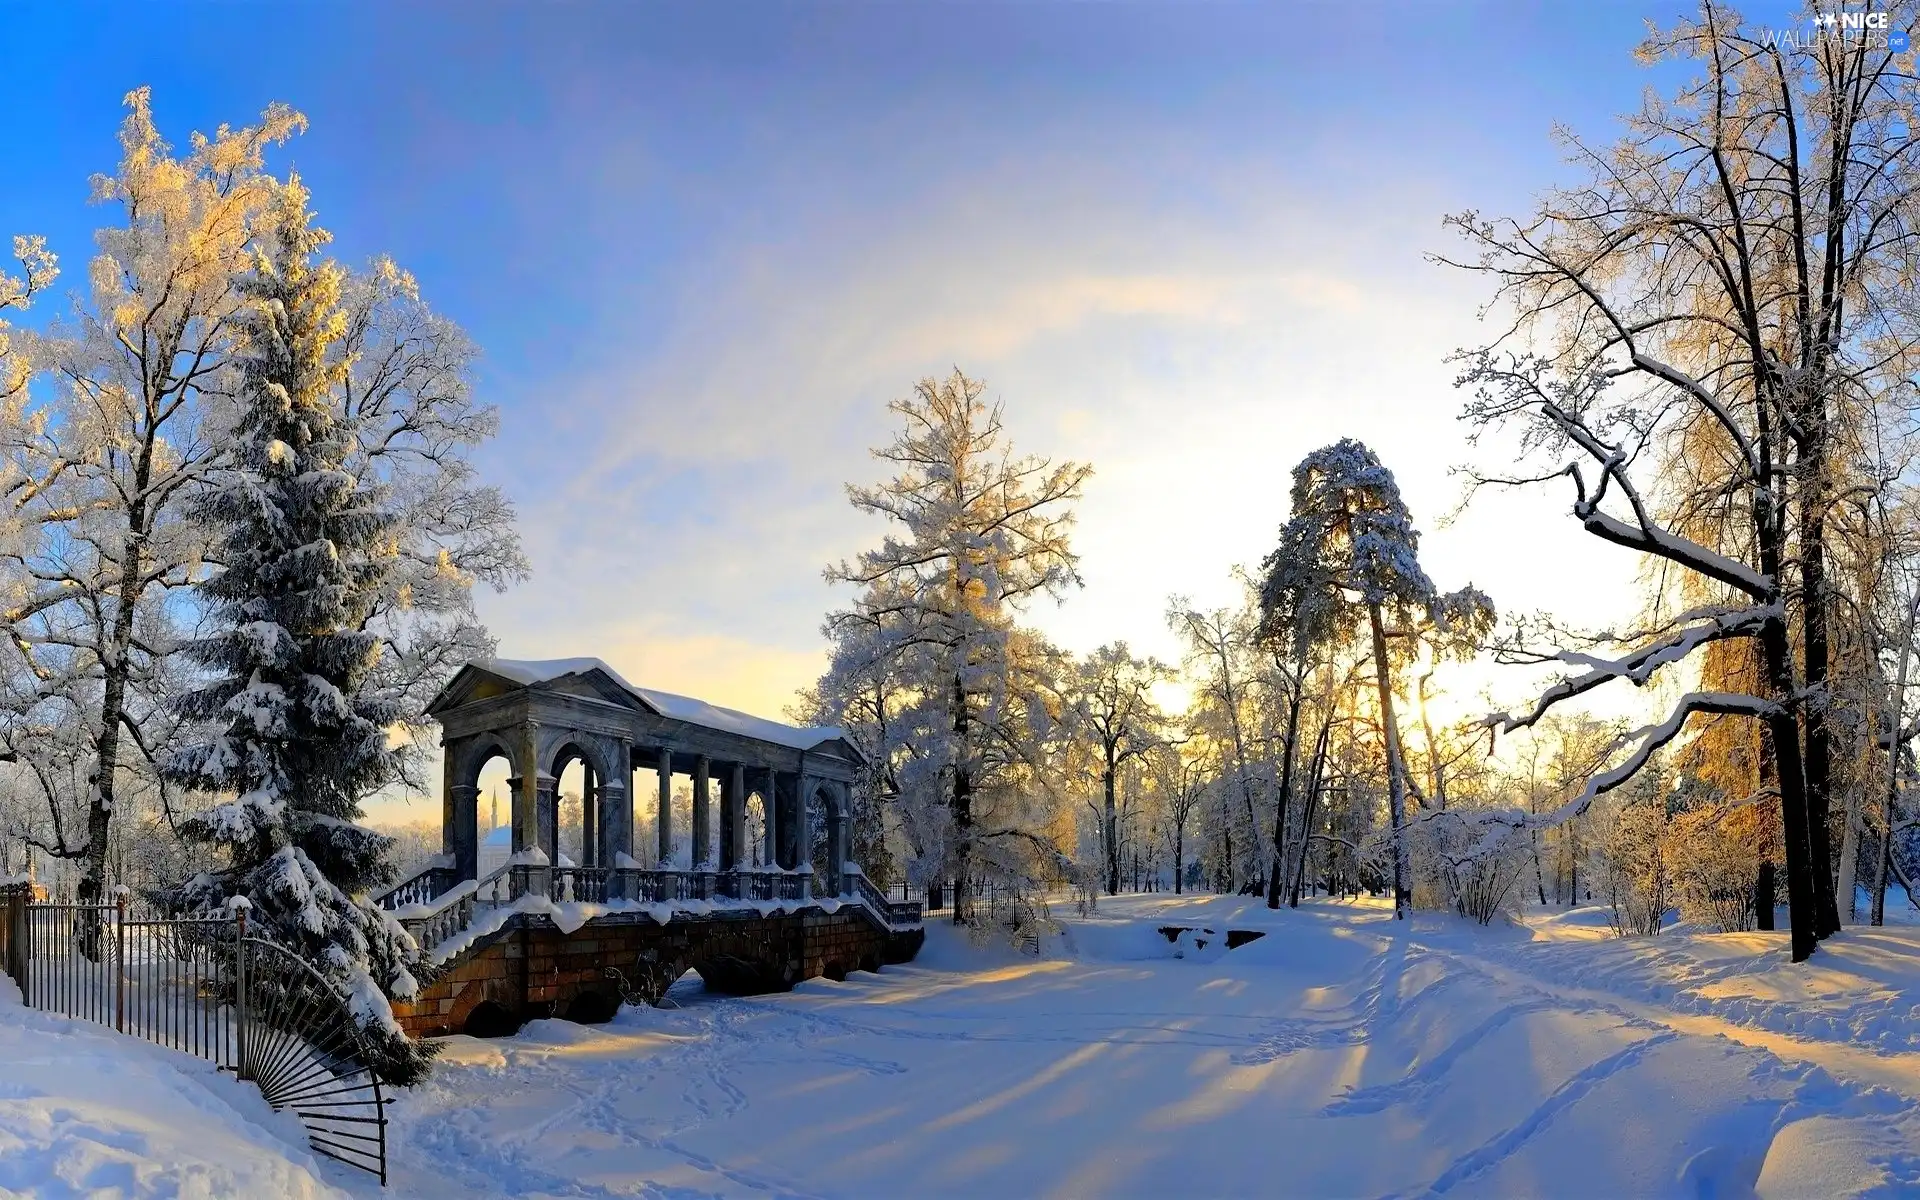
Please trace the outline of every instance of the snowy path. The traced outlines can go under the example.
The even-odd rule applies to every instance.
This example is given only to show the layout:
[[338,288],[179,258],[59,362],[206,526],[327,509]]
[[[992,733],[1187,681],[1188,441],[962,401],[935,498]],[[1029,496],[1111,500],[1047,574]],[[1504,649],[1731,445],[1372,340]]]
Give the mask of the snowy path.
[[[1095,920],[1073,920],[1043,960],[977,952],[937,928],[921,963],[760,999],[709,998],[690,980],[674,990],[678,1008],[630,1011],[597,1030],[541,1021],[511,1040],[453,1039],[436,1076],[396,1105],[396,1194],[887,1196],[909,1195],[1704,1196],[1920,1193],[1920,931],[1856,931],[1823,951],[1814,971],[1792,971],[1766,934],[1613,942],[1573,918],[1546,919],[1533,930],[1481,930],[1432,916],[1398,928],[1377,907],[1319,904],[1276,914],[1237,899],[1160,897],[1108,900]],[[1178,958],[1153,927],[1167,919],[1271,931],[1240,950]]]

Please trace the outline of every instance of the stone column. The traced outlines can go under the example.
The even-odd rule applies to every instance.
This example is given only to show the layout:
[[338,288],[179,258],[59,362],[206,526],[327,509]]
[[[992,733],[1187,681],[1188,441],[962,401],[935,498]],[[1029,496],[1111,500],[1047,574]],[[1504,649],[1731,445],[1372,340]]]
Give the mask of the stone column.
[[745,827],[745,772],[743,764],[734,763],[724,779],[722,795],[721,868],[730,871],[738,870],[745,855],[746,844]]
[[527,725],[518,731],[518,753],[509,761],[520,773],[508,781],[512,802],[512,851],[517,854],[545,845],[541,833],[540,781],[543,776],[538,768],[539,735],[537,726]]
[[621,783],[606,781],[599,785],[600,839],[596,848],[596,864],[605,867],[616,867],[622,855],[631,856],[632,834],[631,807],[627,798],[627,788]]
[[777,773],[773,768],[768,768],[765,773],[764,791],[762,792],[764,829],[763,834],[763,864],[769,870],[779,866],[779,813]]
[[812,858],[812,838],[811,795],[816,782],[814,777],[803,773],[798,777],[794,827],[795,850],[794,859],[796,869],[802,874],[810,877],[813,873]]
[[836,895],[844,895],[850,890],[845,879],[846,865],[850,858],[850,840],[852,819],[850,787],[842,783],[835,786],[839,801],[830,843],[831,877]]
[[536,797],[537,845],[546,855],[549,865],[559,866],[558,827],[558,797],[557,780],[544,772],[536,772]]
[[672,782],[672,752],[663,745],[659,748],[657,769],[659,782],[657,824],[658,861],[661,866],[672,866],[673,852],[671,802]]
[[518,854],[539,845],[538,828],[534,813],[537,801],[531,777],[515,776],[508,779],[507,783],[511,801],[511,847],[513,853]]
[[477,879],[477,786],[472,784],[454,785],[450,790],[444,820],[448,821],[447,852],[452,855],[456,881]]
[[607,807],[617,818],[614,848],[630,858],[634,858],[635,844],[635,816],[633,804],[634,797],[630,795],[633,777],[632,744],[623,741],[619,746],[617,760],[619,775],[616,792],[607,800]]
[[598,856],[599,826],[597,808],[598,798],[597,777],[591,764],[582,759],[582,789],[581,804],[582,822],[581,861],[579,865],[583,867],[596,867],[602,865]]
[[691,812],[693,825],[692,834],[691,864],[696,869],[710,869],[712,856],[710,797],[711,762],[707,756],[702,755],[695,758]]
[[448,745],[443,739],[443,854],[451,856],[458,880],[474,879],[477,871],[477,785],[457,782],[470,756],[465,745]]

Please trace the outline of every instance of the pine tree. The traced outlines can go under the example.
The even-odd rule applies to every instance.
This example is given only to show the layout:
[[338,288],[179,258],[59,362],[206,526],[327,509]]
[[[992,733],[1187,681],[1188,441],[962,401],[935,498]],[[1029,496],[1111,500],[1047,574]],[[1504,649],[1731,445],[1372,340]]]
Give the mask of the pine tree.
[[229,465],[197,505],[196,517],[211,526],[219,570],[198,589],[216,631],[190,645],[187,652],[205,671],[204,681],[179,700],[184,715],[219,732],[173,753],[163,768],[176,782],[233,798],[181,823],[182,836],[223,850],[227,869],[197,876],[171,893],[172,903],[195,909],[245,895],[268,935],[295,949],[347,991],[376,1062],[393,1082],[407,1083],[424,1072],[428,1055],[403,1037],[386,1000],[416,995],[417,947],[401,928],[364,898],[368,891],[391,880],[387,838],[357,825],[361,798],[395,778],[400,764],[386,734],[400,707],[370,687],[380,648],[365,620],[396,560],[395,519],[380,492],[342,467],[353,456],[352,430],[335,413],[336,392],[348,366],[336,350],[345,326],[339,268],[312,259],[329,235],[313,226],[298,178],[285,184],[244,281],[236,415]]

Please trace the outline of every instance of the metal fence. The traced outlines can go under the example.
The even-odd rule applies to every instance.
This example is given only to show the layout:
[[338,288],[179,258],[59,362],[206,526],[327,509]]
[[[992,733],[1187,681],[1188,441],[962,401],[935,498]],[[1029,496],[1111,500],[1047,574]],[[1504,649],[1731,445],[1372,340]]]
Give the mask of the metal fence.
[[33,1008],[94,1022],[208,1060],[255,1084],[272,1107],[294,1111],[306,1126],[313,1151],[386,1178],[385,1096],[377,1075],[360,1052],[360,1033],[345,1000],[327,979],[287,948],[248,932],[245,912],[182,918],[141,912],[123,900],[110,904],[32,902],[17,890],[0,893],[0,965]]

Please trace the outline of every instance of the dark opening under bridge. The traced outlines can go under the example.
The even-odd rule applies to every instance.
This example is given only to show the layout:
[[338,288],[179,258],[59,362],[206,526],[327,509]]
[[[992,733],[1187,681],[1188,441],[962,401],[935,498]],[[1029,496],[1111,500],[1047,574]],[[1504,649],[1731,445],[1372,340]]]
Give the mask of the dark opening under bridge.
[[[697,970],[710,988],[739,994],[783,990],[800,980],[909,961],[924,939],[919,905],[889,901],[849,858],[850,793],[864,762],[837,729],[791,726],[630,684],[598,658],[539,661],[497,660],[468,664],[428,707],[444,729],[443,852],[434,863],[378,898],[433,958],[438,973],[416,1001],[395,1008],[403,1027],[416,1036],[495,1031],[538,1016],[606,1020],[622,1001],[653,1003],[687,969]],[[511,857],[482,874],[478,825],[479,773],[495,757],[507,760],[511,798]],[[580,863],[561,855],[558,779],[575,762],[582,768]],[[651,791],[653,828],[647,866],[635,855],[636,798]],[[674,836],[673,780],[682,773],[692,779],[689,837]],[[651,788],[634,787],[636,771],[650,777]]]

